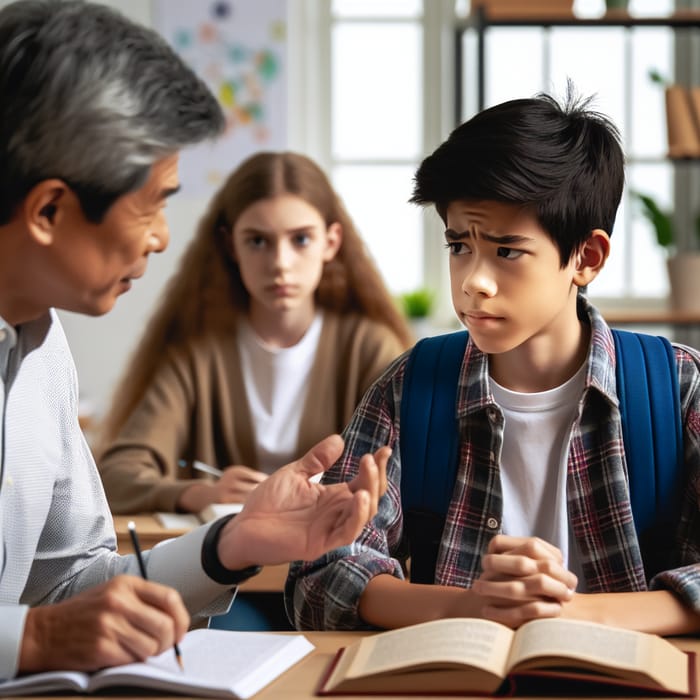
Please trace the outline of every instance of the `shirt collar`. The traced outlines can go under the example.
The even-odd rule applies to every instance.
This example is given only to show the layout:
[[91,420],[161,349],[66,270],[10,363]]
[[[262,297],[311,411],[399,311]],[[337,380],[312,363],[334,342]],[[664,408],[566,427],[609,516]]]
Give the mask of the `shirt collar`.
[[5,383],[7,372],[8,362],[10,353],[17,343],[17,333],[13,326],[9,324],[0,316],[0,377]]

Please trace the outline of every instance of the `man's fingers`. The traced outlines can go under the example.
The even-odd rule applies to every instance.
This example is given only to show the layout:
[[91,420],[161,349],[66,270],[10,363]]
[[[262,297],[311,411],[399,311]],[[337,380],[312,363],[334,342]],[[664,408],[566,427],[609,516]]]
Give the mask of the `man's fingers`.
[[375,491],[378,499],[386,492],[387,480],[386,472],[388,461],[392,452],[391,448],[385,446],[376,451],[374,455],[366,454],[360,459],[358,474],[349,484],[349,488],[353,491],[363,489],[369,491],[372,495]]
[[325,471],[337,461],[342,454],[344,443],[340,435],[335,434],[327,437],[315,445],[300,459],[293,463],[294,469],[303,473],[307,478],[321,472]]
[[[180,640],[188,629],[190,622],[190,617],[179,593],[174,588],[155,582],[135,579],[146,586],[138,590],[138,597],[146,604],[148,611],[160,611],[165,614],[166,619],[172,621],[172,640],[166,640],[166,646]],[[152,618],[154,627],[161,625],[161,619]]]
[[178,593],[173,589],[132,576],[119,576],[60,603],[33,608],[28,612],[19,663],[19,670],[24,672],[62,668],[91,671],[104,667],[133,662],[164,651],[182,638],[189,624],[189,616]]
[[364,526],[370,518],[371,504],[370,494],[364,490],[354,492],[352,499],[345,502],[337,512],[330,514],[336,523],[327,528],[328,535],[325,544],[319,551],[315,558],[332,549],[348,545],[355,540],[362,530]]

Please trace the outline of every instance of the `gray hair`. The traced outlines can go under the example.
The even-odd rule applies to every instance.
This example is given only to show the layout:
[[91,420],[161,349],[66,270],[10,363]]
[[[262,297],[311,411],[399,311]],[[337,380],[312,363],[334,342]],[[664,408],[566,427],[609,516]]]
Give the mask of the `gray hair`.
[[50,178],[62,179],[75,191],[88,218],[98,222],[117,198],[143,184],[154,162],[188,145],[218,135],[225,124],[221,108],[207,87],[156,32],[131,21],[109,7],[80,0],[19,0],[0,10],[0,224],[7,223],[20,202],[37,183]]

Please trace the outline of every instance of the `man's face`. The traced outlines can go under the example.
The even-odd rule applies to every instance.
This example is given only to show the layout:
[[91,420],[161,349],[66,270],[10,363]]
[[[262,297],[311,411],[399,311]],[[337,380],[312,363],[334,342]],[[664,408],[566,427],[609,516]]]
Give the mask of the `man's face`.
[[508,352],[534,338],[547,336],[555,341],[559,334],[565,334],[576,319],[571,310],[575,307],[576,287],[573,281],[575,269],[574,258],[562,269],[557,247],[532,214],[517,206],[491,201],[457,201],[450,204],[447,210],[446,244],[450,250],[450,270],[453,305],[458,316],[480,349],[488,354]]
[[153,166],[148,179],[142,187],[121,197],[112,205],[101,223],[95,225],[85,218],[77,200],[71,191],[67,194],[57,226],[49,253],[49,263],[45,268],[48,278],[45,282],[53,306],[90,315],[102,315],[114,307],[117,297],[130,289],[131,281],[142,276],[146,270],[148,254],[165,250],[169,240],[169,233],[164,211],[167,197],[178,189],[178,154],[158,160]]

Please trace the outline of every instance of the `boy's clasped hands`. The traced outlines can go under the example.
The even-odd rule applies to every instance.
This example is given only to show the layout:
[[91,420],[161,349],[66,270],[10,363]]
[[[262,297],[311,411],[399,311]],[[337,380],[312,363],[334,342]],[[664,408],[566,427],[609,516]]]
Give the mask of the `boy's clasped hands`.
[[528,620],[540,618],[557,617],[562,613],[563,606],[573,598],[577,583],[577,576],[564,567],[562,553],[558,548],[537,537],[517,537],[500,534],[491,539],[487,552],[482,558],[482,574],[474,583],[471,591],[482,599],[482,617],[516,628]]

